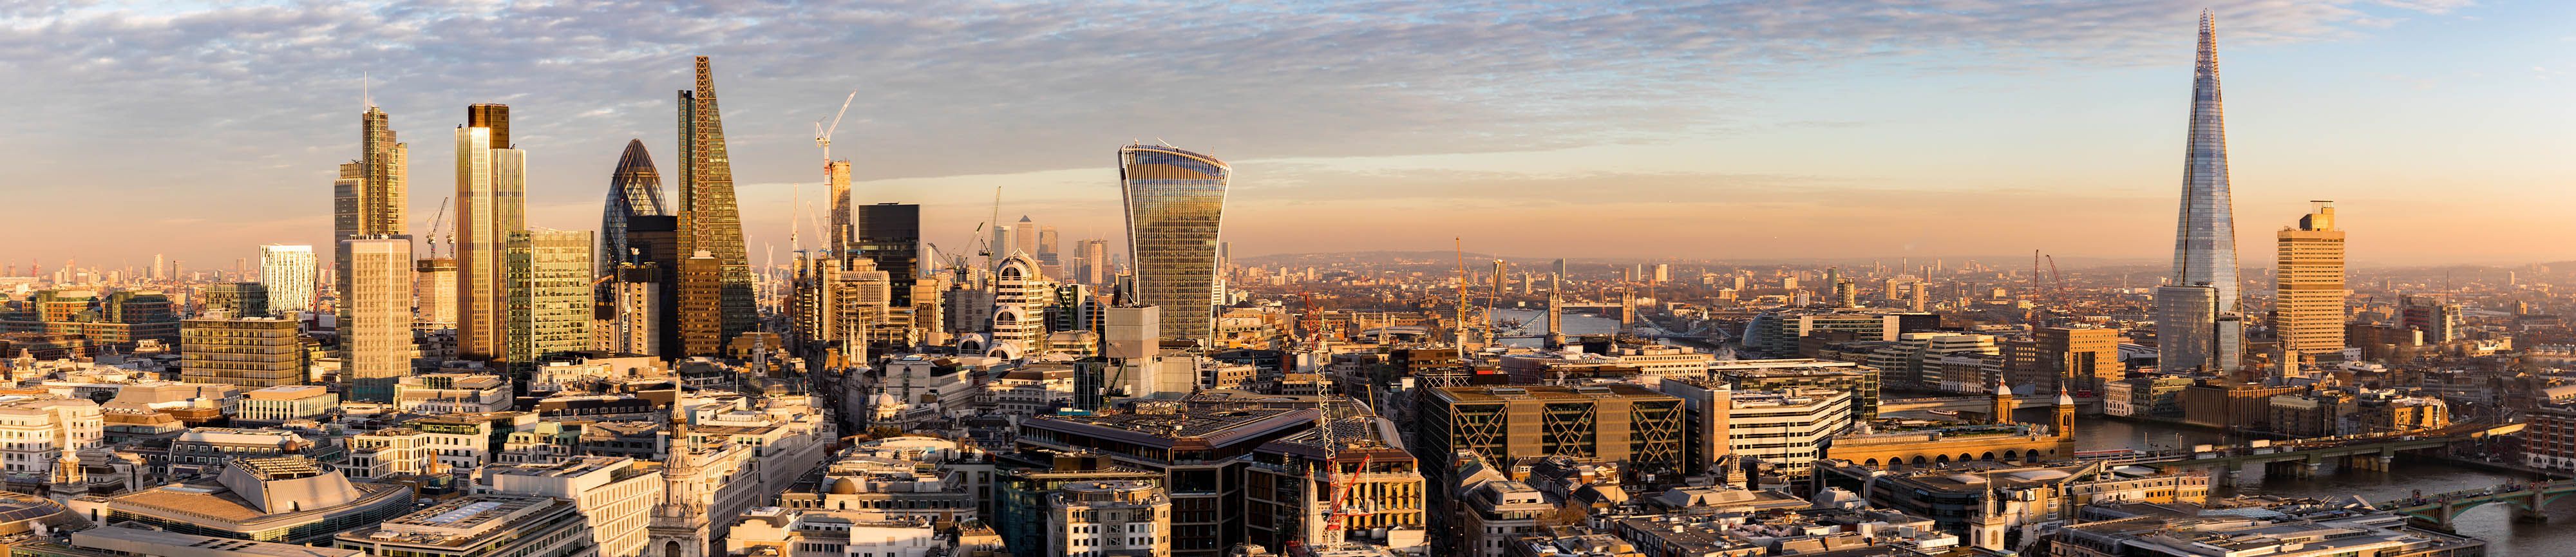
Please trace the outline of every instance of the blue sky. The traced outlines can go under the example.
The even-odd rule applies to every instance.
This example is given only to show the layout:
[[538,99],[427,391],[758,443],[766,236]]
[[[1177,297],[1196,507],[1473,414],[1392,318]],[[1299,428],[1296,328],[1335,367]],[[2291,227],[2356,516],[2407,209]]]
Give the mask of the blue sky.
[[329,3],[16,3],[0,9],[0,90],[17,110],[0,134],[0,196],[44,210],[0,218],[0,261],[147,262],[153,253],[221,266],[265,243],[319,243],[328,238],[328,187],[335,164],[354,157],[362,75],[411,147],[415,227],[453,190],[451,131],[469,102],[511,103],[518,142],[532,153],[531,222],[564,230],[595,228],[606,176],[627,138],[642,138],[671,172],[673,90],[688,87],[689,55],[713,55],[755,260],[768,244],[783,252],[794,191],[816,203],[820,160],[809,133],[853,88],[861,91],[833,151],[857,163],[859,202],[923,202],[932,242],[957,243],[989,212],[993,186],[1003,186],[1005,221],[1026,213],[1077,238],[1116,233],[1113,150],[1129,140],[1161,141],[1226,158],[1238,168],[1227,233],[1241,254],[1447,247],[1455,236],[1477,251],[1526,256],[1734,258],[2013,254],[2036,248],[2070,256],[2161,258],[2170,244],[2196,15],[2205,5],[2218,12],[2240,240],[2249,267],[2268,260],[2269,234],[2318,199],[2338,200],[2357,265],[2576,259],[2576,249],[2532,239],[2567,237],[2576,145],[2576,7],[2556,2],[1797,1],[1793,2],[1398,3],[976,2],[926,0],[882,3],[418,2],[372,5]]

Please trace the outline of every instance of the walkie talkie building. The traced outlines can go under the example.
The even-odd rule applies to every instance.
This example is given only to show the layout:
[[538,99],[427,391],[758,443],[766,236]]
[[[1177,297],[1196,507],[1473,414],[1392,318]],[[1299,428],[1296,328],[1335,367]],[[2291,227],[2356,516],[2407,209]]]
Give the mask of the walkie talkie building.
[[1119,150],[1122,190],[1135,288],[1124,305],[1160,307],[1162,339],[1207,342],[1213,338],[1214,293],[1223,208],[1231,168],[1221,161],[1205,155],[1162,145],[1130,145]]

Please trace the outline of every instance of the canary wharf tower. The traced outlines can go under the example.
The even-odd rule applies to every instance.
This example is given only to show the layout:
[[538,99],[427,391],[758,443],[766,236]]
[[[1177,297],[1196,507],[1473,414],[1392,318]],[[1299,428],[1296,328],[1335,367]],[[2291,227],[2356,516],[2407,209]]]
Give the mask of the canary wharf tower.
[[703,253],[715,268],[706,273],[682,273],[679,286],[681,294],[676,312],[685,356],[715,355],[734,337],[753,328],[755,321],[754,281],[748,261],[708,56],[695,57],[695,89],[678,91],[678,127],[680,148],[678,229],[681,258],[687,259]]
[[1120,149],[1122,189],[1131,257],[1134,267],[1134,305],[1160,307],[1160,337],[1167,340],[1212,341],[1220,224],[1231,167],[1215,158],[1167,146],[1131,145]]
[[2191,370],[2232,371],[2241,367],[2242,323],[2238,310],[2238,273],[2213,16],[2202,13],[2193,94],[2171,282],[2157,290],[2159,361],[2165,370]]

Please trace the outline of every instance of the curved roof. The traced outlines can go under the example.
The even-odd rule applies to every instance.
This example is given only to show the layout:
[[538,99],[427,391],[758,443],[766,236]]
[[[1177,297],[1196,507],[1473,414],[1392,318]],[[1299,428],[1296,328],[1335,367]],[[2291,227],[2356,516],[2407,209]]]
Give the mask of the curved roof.
[[1170,154],[1189,158],[1224,168],[1231,168],[1228,164],[1211,156],[1165,145],[1154,145],[1132,144],[1121,149],[1122,156],[1137,152],[1152,152]]
[[1213,179],[1222,180],[1230,178],[1231,170],[1229,165],[1213,157],[1168,146],[1154,145],[1132,145],[1121,148],[1119,160],[1122,170],[1122,179]]

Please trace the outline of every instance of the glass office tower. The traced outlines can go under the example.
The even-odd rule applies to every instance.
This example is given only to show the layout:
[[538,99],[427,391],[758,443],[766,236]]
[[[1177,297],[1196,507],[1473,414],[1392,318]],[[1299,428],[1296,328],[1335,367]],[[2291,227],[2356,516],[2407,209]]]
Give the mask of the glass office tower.
[[2160,364],[2166,370],[2234,370],[2241,367],[2238,308],[2238,271],[2215,42],[2214,19],[2204,11],[2201,24],[2186,156],[2185,178],[2180,201],[2171,285],[2157,291]]
[[1231,169],[1218,159],[1168,146],[1131,144],[1119,151],[1129,250],[1134,272],[1134,290],[1122,301],[1131,306],[1160,306],[1162,339],[1207,342],[1213,337],[1212,325],[1223,205]]

